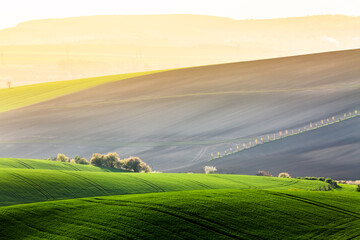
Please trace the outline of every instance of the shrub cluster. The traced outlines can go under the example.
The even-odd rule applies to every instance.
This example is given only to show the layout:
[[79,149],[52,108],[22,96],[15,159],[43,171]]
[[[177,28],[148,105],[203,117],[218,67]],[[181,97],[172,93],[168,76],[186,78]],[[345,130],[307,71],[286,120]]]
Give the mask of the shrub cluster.
[[329,184],[326,188],[326,186],[320,186],[319,188],[311,189],[309,190],[312,191],[332,191],[332,188]]
[[89,165],[90,164],[88,160],[85,158],[77,156],[75,156],[74,159],[71,159],[70,163],[81,164],[85,165]]
[[99,167],[114,168],[127,170],[135,172],[150,172],[152,171],[149,165],[148,165],[139,158],[137,157],[131,157],[124,159],[120,159],[118,154],[116,152],[110,153],[103,155],[95,152],[89,162],[86,158],[76,156],[69,161],[69,157],[68,157],[63,154],[59,154],[54,158],[50,158],[47,160],[53,160],[61,162],[68,162],[76,164],[82,164],[86,165],[91,164]]
[[324,181],[322,182],[328,183],[330,188],[337,188],[339,187],[336,181],[330,178],[318,177],[296,177],[296,179],[313,180]]
[[94,153],[92,156],[91,160],[90,158],[90,163],[95,166],[101,167],[112,168],[118,168],[118,163],[120,160],[120,159],[117,153],[109,153],[105,155],[100,154],[98,153]]
[[139,158],[137,157],[131,157],[124,159],[120,159],[117,153],[109,153],[105,155],[103,155],[98,153],[94,153],[90,161],[92,165],[101,167],[114,168],[123,169],[136,172],[151,172],[151,169],[149,165],[148,165]]
[[120,167],[126,170],[128,170],[136,172],[150,172],[152,171],[149,165],[148,165],[139,158],[137,157],[131,157],[121,160],[120,161]]
[[[307,177],[296,177],[296,179],[312,180],[315,180],[323,181],[327,180],[323,177],[311,177],[305,176]],[[333,179],[329,178],[327,178],[331,180]]]

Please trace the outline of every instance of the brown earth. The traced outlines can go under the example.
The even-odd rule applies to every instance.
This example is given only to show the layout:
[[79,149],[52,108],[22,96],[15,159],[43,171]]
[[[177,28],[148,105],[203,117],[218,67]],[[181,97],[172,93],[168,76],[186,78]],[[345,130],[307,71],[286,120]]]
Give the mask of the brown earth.
[[254,174],[259,170],[269,170],[276,172],[288,170],[297,175],[333,176],[339,178],[355,178],[360,171],[359,148],[360,135],[359,120],[355,119],[252,149],[245,154],[241,154],[214,162],[208,162],[211,153],[224,149],[231,143],[235,143],[256,136],[284,129],[294,128],[304,124],[334,115],[360,108],[360,49],[273,59],[198,67],[171,71],[110,83],[27,107],[0,114],[0,157],[48,158],[60,152],[71,156],[78,155],[89,157],[94,152],[105,153],[115,151],[122,157],[133,155],[139,156],[156,170],[169,171],[198,171],[204,165],[215,165],[221,172]]

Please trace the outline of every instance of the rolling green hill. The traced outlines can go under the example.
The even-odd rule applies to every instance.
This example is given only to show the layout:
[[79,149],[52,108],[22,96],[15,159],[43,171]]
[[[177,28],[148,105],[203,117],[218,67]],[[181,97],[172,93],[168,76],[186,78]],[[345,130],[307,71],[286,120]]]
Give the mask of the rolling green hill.
[[322,181],[238,175],[200,174],[148,173],[110,172],[110,170],[87,165],[81,165],[44,160],[5,158],[0,160],[0,239],[9,239],[167,239],[230,239],[234,238],[251,239],[277,238],[282,239],[307,239],[317,237],[321,239],[338,238],[357,238],[360,225],[360,207],[354,204],[360,200],[360,194],[355,192],[355,186],[347,185],[332,191],[306,191],[328,186]]
[[0,112],[3,112],[49,100],[54,98],[62,96],[76,92],[96,86],[106,83],[111,82],[122,80],[134,77],[141,76],[158,72],[164,71],[163,69],[158,71],[153,71],[133,73],[124,74],[107,76],[64,81],[51,82],[38,84],[29,85],[7,89],[0,89]]
[[[177,191],[194,190],[217,189],[263,189],[292,190],[307,190],[327,186],[324,182],[295,179],[274,178],[242,175],[196,174],[170,174],[164,173],[142,174],[119,172],[119,170],[112,172],[108,169],[85,165],[65,163],[43,160],[6,158],[0,160],[0,206],[34,202],[76,198],[98,196],[132,194]],[[341,190],[354,191],[355,188],[345,185]]]
[[262,190],[233,190],[211,190],[118,196],[90,198],[20,205],[0,208],[0,233],[3,238],[10,239],[38,238],[49,239],[193,239],[358,239],[360,235],[360,205],[353,204],[360,201],[360,193],[333,192],[276,191]]
[[86,197],[112,195],[176,191],[214,189],[282,189],[286,190],[290,189],[297,190],[315,189],[321,186],[328,186],[324,183],[319,181],[308,181],[304,180],[261,177],[256,176],[224,175],[184,174],[144,174],[74,171],[37,170],[21,169],[5,169],[0,169],[0,206],[34,202]]

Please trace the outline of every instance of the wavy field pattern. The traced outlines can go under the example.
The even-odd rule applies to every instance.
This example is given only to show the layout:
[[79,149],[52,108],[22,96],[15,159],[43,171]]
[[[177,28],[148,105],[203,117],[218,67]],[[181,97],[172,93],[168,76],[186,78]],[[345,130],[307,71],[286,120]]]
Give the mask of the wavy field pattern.
[[0,221],[7,224],[0,226],[1,234],[9,239],[32,237],[49,238],[70,238],[125,239],[129,238],[152,239],[163,239],[164,237],[174,239],[276,239],[310,239],[314,238],[327,239],[355,239],[359,237],[360,221],[360,207],[351,203],[355,201],[360,201],[358,194],[343,193],[341,194],[321,192],[289,192],[261,190],[233,190],[213,190],[182,192],[163,193],[140,195],[101,197],[21,205],[0,208]]
[[[319,181],[309,181],[296,179],[273,178],[252,176],[205,174],[167,174],[163,173],[143,174],[116,172],[110,172],[106,169],[97,168],[92,166],[84,166],[76,164],[67,164],[44,160],[0,159],[0,162],[7,162],[7,167],[0,169],[0,206],[43,201],[96,196],[133,194],[159,192],[198,190],[215,189],[273,189],[286,190],[291,189],[304,190],[308,190],[326,186],[326,183]],[[9,168],[9,162],[14,162],[14,166],[19,161],[27,163],[34,168]],[[65,165],[73,165],[79,171],[73,171]],[[354,188],[344,188],[343,191],[354,191]],[[41,160],[44,164],[38,164]]]

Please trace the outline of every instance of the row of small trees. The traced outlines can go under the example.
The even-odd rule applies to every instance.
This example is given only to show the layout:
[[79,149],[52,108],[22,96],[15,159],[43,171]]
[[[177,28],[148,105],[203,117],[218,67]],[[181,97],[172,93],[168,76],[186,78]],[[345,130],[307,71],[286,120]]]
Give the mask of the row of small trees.
[[73,159],[69,160],[69,158],[63,154],[58,154],[56,158],[51,160],[62,162],[68,162],[78,164],[90,165],[89,164],[100,167],[112,168],[121,169],[137,172],[152,172],[151,167],[144,162],[138,157],[131,157],[123,159],[120,159],[118,154],[115,152],[113,153],[109,153],[105,155],[97,153],[94,153],[89,161],[85,158],[77,156]]
[[[206,166],[202,169],[204,169],[204,173],[207,174],[215,173],[217,170],[218,169],[214,166]],[[273,177],[273,176],[270,172],[266,171],[258,171],[257,175],[260,176],[266,176]],[[278,177],[281,178],[291,178],[290,174],[286,172],[282,172],[278,174]]]
[[88,165],[90,164],[88,160],[82,157],[80,158],[79,156],[75,156],[74,159],[69,160],[69,156],[68,158],[65,154],[61,154],[59,153],[56,158],[51,158],[48,160],[54,160],[60,162],[68,162],[77,164],[81,164]]
[[353,112],[346,113],[342,116],[337,117],[333,116],[331,118],[323,119],[315,123],[310,122],[310,123],[301,128],[289,130],[281,130],[277,133],[273,133],[265,136],[260,136],[251,141],[237,145],[234,149],[231,147],[223,152],[223,154],[220,152],[215,153],[211,153],[211,160],[215,159],[234,153],[250,148],[254,147],[261,144],[283,138],[284,137],[315,129],[320,127],[325,126],[336,121],[340,121],[354,117],[359,115],[359,111],[357,109]]

